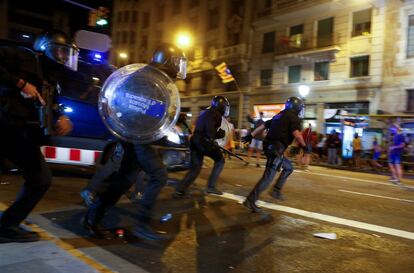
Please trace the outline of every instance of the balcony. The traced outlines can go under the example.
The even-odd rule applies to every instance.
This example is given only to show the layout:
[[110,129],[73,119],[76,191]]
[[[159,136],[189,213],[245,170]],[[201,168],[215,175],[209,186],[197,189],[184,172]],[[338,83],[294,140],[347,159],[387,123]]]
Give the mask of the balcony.
[[317,37],[309,36],[311,35],[306,36],[303,34],[298,34],[289,36],[281,37],[277,43],[275,53],[276,56],[305,51],[324,51],[324,49],[329,50],[333,47],[339,45],[340,37],[339,33],[333,33],[331,34]]
[[209,59],[212,60],[216,60],[227,59],[225,60],[232,59],[242,59],[246,57],[248,53],[248,48],[246,44],[238,44],[238,45],[222,48],[210,50]]
[[278,10],[292,8],[298,5],[303,5],[304,3],[308,3],[313,1],[315,0],[276,0],[274,4],[275,5],[275,9]]

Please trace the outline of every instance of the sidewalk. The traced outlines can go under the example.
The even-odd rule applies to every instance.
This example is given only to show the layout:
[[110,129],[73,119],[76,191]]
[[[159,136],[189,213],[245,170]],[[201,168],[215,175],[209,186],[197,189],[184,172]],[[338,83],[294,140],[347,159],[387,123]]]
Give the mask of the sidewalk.
[[[381,168],[383,169],[375,169],[369,166],[364,167],[360,168],[356,168],[351,166],[341,165],[331,165],[324,162],[319,163],[315,162],[311,162],[310,164],[311,166],[315,166],[324,167],[332,169],[345,170],[349,171],[366,173],[377,174],[386,176],[390,176],[390,173],[388,168],[386,167]],[[410,171],[404,171],[403,173],[403,177],[407,179],[414,179],[414,172]],[[247,156],[247,152],[239,151],[241,150],[236,150],[235,153],[240,156],[245,157]],[[256,162],[255,153],[251,156],[250,161],[250,163],[254,163]],[[262,160],[266,160],[266,158],[262,152],[261,159]],[[295,159],[290,158],[294,165],[295,167]]]
[[[38,232],[41,238],[39,242],[25,243],[8,243],[0,244],[0,272],[3,273],[96,273],[100,272],[107,273],[114,272],[84,254],[63,241],[40,228],[36,225],[32,224],[26,224],[25,228]],[[0,210],[4,210],[6,206],[0,202]]]

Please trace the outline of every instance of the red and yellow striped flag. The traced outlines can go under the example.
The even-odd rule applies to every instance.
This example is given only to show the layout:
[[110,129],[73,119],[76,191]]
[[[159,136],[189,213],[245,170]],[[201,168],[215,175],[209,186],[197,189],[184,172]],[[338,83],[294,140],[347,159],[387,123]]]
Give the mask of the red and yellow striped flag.
[[225,62],[222,62],[222,63],[216,66],[215,65],[215,69],[218,71],[218,74],[222,80],[222,83],[227,83],[235,80]]

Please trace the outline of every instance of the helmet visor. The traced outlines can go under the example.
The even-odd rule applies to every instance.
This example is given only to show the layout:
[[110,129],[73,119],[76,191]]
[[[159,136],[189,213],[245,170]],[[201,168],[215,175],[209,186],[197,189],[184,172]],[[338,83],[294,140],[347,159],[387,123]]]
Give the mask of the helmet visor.
[[298,114],[298,117],[302,119],[305,117],[305,105],[302,104],[300,107]]
[[171,60],[173,64],[176,71],[177,71],[177,76],[175,76],[179,79],[185,79],[186,77],[187,63],[187,59],[184,57],[172,57]]
[[226,105],[224,109],[224,117],[228,117],[230,113],[230,105]]
[[78,59],[79,51],[76,47],[72,46],[63,45],[55,44],[47,44],[44,52],[46,56],[58,63],[65,65],[65,66],[74,71],[77,71]]

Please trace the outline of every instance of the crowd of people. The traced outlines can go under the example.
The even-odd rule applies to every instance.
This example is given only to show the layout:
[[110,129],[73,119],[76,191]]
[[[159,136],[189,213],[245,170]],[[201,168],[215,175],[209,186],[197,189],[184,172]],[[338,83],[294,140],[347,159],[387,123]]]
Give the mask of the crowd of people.
[[[294,140],[287,151],[287,155],[295,159],[296,166],[305,171],[309,171],[308,167],[311,162],[319,164],[325,164],[329,166],[349,166],[358,169],[388,170],[391,174],[390,181],[397,183],[401,181],[403,169],[410,169],[410,159],[414,159],[414,141],[408,136],[403,135],[400,126],[394,123],[390,125],[382,140],[376,136],[372,138],[371,148],[367,149],[363,149],[362,138],[359,133],[355,133],[346,154],[350,154],[349,148],[352,148],[352,156],[343,158],[343,136],[336,129],[327,134],[318,133],[312,129],[310,122],[307,127],[303,129],[302,136],[306,144],[311,152],[305,153]],[[251,128],[247,129],[235,129],[233,135],[237,141],[231,140],[236,144],[232,147],[242,153],[247,155],[245,164],[249,165],[250,159],[255,151],[256,153],[256,166],[260,168],[260,159],[262,155],[262,141],[266,134],[265,133],[253,139],[251,144],[246,145],[240,140],[263,123],[263,113],[255,120],[248,115],[247,119],[251,124]],[[404,166],[404,162],[409,163]]]

